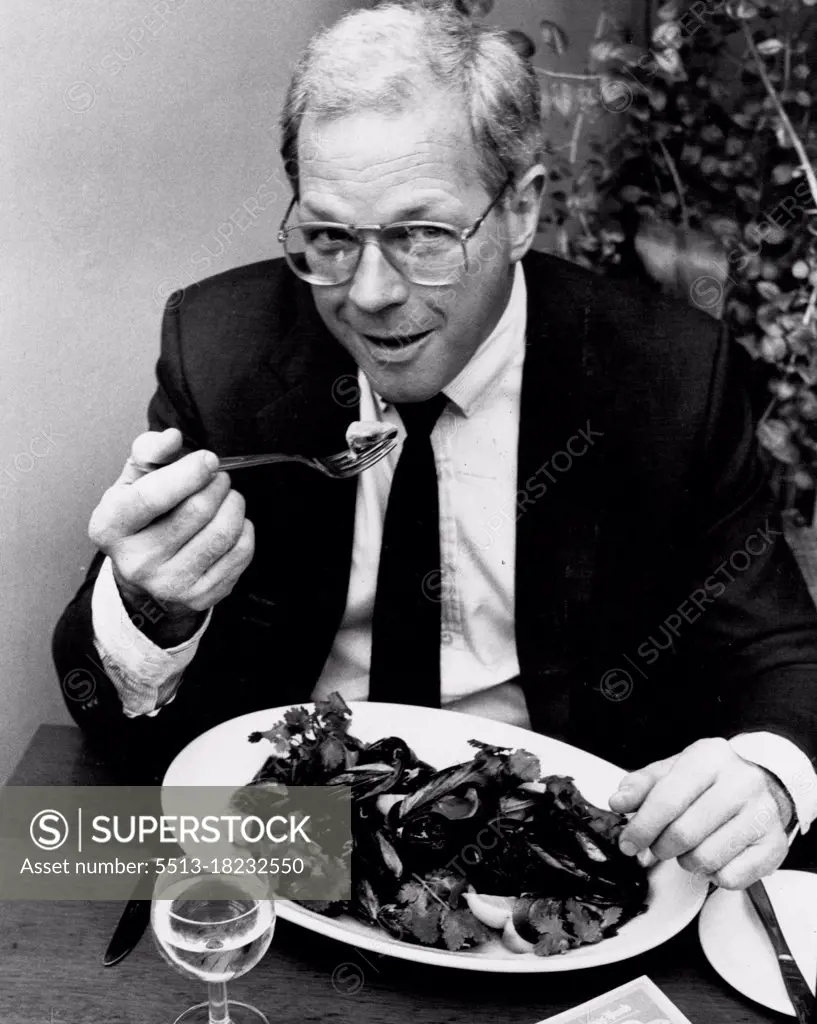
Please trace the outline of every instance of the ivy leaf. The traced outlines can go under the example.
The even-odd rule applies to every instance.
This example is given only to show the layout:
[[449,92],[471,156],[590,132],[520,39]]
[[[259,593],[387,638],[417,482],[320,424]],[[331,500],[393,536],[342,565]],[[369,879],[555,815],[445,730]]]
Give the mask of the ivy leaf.
[[683,65],[677,51],[673,49],[665,49],[654,53],[655,60],[661,70],[666,74],[670,76],[675,76],[683,73]]
[[613,41],[609,40],[600,40],[593,43],[589,49],[589,56],[591,60],[599,64],[606,63],[620,56],[621,47]]
[[817,382],[817,359],[813,355],[807,366],[801,366],[795,367],[795,371],[807,387],[814,387]]
[[[799,408],[801,416],[810,421],[817,420],[817,397],[810,390],[804,390],[799,397]],[[809,483],[800,486],[812,487],[813,485],[808,477]]]
[[758,8],[752,3],[747,0],[732,0],[727,6],[727,10],[730,16],[742,20],[750,20],[758,14]]
[[789,183],[792,179],[795,168],[789,164],[779,164],[772,169],[772,177],[775,183],[779,185],[784,185]]
[[656,12],[657,16],[660,21],[671,21],[677,19],[681,12],[678,0],[668,0],[668,2],[661,4]]
[[757,289],[764,299],[770,301],[780,295],[780,287],[769,281],[762,280],[757,283]]
[[710,154],[703,158],[700,163],[700,169],[703,174],[708,176],[714,174],[719,169],[720,161],[714,156]]
[[720,215],[715,217],[710,220],[708,225],[710,229],[718,238],[723,239],[733,240],[739,237],[740,229],[736,220],[732,217]]
[[791,431],[789,425],[781,420],[770,419],[758,424],[757,434],[760,444],[770,452],[776,459],[787,464],[794,465],[799,461],[797,451],[791,441]]
[[721,142],[725,138],[724,133],[720,127],[714,124],[707,124],[702,129],[700,133],[700,138],[705,142],[711,144],[716,144]]
[[768,38],[758,43],[756,47],[758,52],[764,57],[773,56],[781,52],[785,47],[784,43],[779,39],[775,38]]
[[567,34],[561,26],[553,21],[545,19],[540,22],[540,34],[542,41],[547,49],[557,56],[561,56],[566,52],[569,47],[569,40]]
[[[788,354],[788,350],[784,341],[779,335],[769,334],[765,334],[762,339],[760,349],[762,357],[768,362],[781,362]],[[784,388],[778,393],[778,398],[790,398],[792,394],[783,394]],[[770,381],[770,385],[778,383],[784,385],[785,381]]]
[[647,194],[640,186],[633,184],[628,184],[623,187],[619,194],[621,198],[625,203],[630,204],[636,203],[641,197]]
[[775,264],[767,261],[763,263],[761,270],[761,276],[766,280],[774,280],[778,278],[780,273],[779,267]]
[[736,193],[746,204],[751,204],[759,201],[761,197],[761,191],[759,187],[743,183],[736,186]]
[[746,349],[753,358],[758,358],[758,347],[756,337],[752,334],[743,334],[736,337],[735,341]]
[[573,90],[569,83],[565,82],[553,83],[548,93],[548,97],[551,105],[565,118],[569,117],[573,108],[574,98]]
[[817,342],[813,327],[800,325],[790,332],[787,339],[788,343],[792,350],[801,355],[806,356],[813,351]]
[[702,146],[685,143],[681,153],[681,160],[685,163],[693,165],[697,164],[701,159],[703,153]]
[[653,33],[652,38],[654,44],[661,47],[676,50],[681,46],[683,39],[680,25],[676,22],[670,21],[662,21],[656,28]]
[[783,401],[790,400],[796,393],[796,387],[788,381],[780,380],[773,380],[769,382],[769,390],[778,398]]
[[506,36],[510,44],[523,59],[529,60],[535,54],[536,48],[534,43],[528,35],[520,30],[513,29],[506,32]]

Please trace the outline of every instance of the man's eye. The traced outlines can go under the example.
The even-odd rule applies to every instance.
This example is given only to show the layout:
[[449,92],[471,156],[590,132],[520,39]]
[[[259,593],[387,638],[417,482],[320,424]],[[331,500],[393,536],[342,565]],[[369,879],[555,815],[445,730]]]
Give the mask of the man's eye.
[[330,227],[324,227],[311,230],[305,233],[307,244],[323,252],[340,251],[355,244],[354,240],[346,229]]
[[445,228],[434,225],[414,225],[408,226],[403,229],[405,233],[407,240],[417,243],[437,241],[448,236],[449,232]]
[[391,244],[400,254],[416,258],[427,257],[436,255],[441,251],[447,251],[456,240],[447,228],[439,226],[417,224],[419,225],[398,225],[391,231],[390,240]]

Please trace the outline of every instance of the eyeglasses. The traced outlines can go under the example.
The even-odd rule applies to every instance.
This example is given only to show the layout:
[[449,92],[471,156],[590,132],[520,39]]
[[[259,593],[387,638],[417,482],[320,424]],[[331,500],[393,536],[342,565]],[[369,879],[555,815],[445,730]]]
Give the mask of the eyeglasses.
[[430,221],[400,221],[385,225],[354,225],[323,221],[311,221],[288,227],[284,227],[297,201],[297,196],[292,200],[278,232],[278,240],[283,246],[288,264],[298,277],[314,285],[334,286],[348,283],[355,275],[367,241],[371,240],[376,244],[388,262],[411,282],[419,285],[438,286],[453,283],[465,268],[468,259],[466,242],[476,234],[513,180],[511,175],[483,213],[469,228],[462,230],[449,224]]

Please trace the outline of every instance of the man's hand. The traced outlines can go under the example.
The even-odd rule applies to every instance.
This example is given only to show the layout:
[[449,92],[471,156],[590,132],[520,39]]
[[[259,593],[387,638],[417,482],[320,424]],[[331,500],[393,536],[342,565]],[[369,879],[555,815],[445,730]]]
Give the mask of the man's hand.
[[[164,647],[179,643],[194,633],[201,614],[228,595],[254,556],[254,525],[246,519],[244,498],[231,488],[228,474],[216,471],[217,459],[213,452],[198,451],[171,462],[182,446],[181,432],[171,428],[161,433],[149,432],[138,436],[118,481],[106,491],[91,517],[88,536],[111,560],[116,581],[126,605],[134,607],[149,596],[166,609],[151,638]],[[170,463],[145,475],[132,462]]]
[[794,813],[790,798],[774,775],[737,755],[725,739],[713,738],[696,741],[676,756],[649,765],[625,777],[609,801],[611,809],[620,813],[635,812],[619,838],[623,852],[631,854],[648,849],[660,860],[677,857],[680,865],[700,878],[727,889],[741,889],[778,868],[789,850],[785,830]]

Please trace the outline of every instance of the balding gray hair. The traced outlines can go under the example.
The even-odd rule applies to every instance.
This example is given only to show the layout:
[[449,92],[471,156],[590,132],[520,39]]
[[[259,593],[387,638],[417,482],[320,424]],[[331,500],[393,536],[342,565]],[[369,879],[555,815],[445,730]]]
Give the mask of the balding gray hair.
[[384,3],[374,9],[351,12],[313,38],[293,72],[281,118],[281,154],[294,191],[298,195],[298,148],[300,127],[306,113],[317,119],[334,119],[363,111],[397,114],[428,97],[430,85],[460,100],[470,124],[473,141],[480,158],[480,178],[489,193],[501,188],[510,175],[517,180],[542,157],[541,96],[533,67],[516,52],[503,31],[478,24],[458,14],[451,0],[416,0]]

